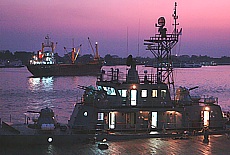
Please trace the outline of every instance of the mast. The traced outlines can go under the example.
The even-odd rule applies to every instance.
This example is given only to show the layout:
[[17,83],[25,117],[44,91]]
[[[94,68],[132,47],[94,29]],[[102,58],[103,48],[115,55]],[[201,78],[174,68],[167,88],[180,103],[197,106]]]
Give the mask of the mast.
[[98,42],[96,42],[95,45],[96,51],[95,55],[94,60],[99,60],[100,58],[98,50]]
[[165,19],[164,17],[160,17],[157,24],[154,25],[158,28],[159,33],[154,36],[149,39],[145,40],[144,45],[148,46],[147,47],[146,50],[149,50],[157,60],[157,79],[156,83],[163,83],[167,84],[170,90],[173,89],[173,92],[175,92],[174,81],[173,75],[172,56],[172,48],[177,44],[179,36],[182,30],[182,28],[179,33],[177,27],[180,24],[176,22],[178,18],[177,11],[177,4],[175,1],[174,11],[173,15],[174,23],[173,22],[174,29],[172,33],[167,33],[167,28],[165,28]]
[[96,52],[94,52],[94,49],[92,45],[89,37],[88,38],[89,43],[94,55],[94,60],[97,61],[100,59],[99,53],[98,50],[98,42],[95,43],[95,46]]
[[73,47],[71,49],[71,55],[69,55],[66,47],[64,47],[64,49],[68,55],[71,60],[72,64],[75,64],[75,62],[79,54],[81,46],[83,45],[81,44],[80,44],[77,51],[76,52],[76,47],[74,47],[74,41],[73,43]]
[[76,49],[74,45],[74,38],[72,38],[72,48],[73,46],[71,53],[71,59],[73,65],[75,62],[75,57]]
[[73,47],[71,53],[71,58],[72,64],[74,64],[76,59],[75,58],[76,48]]
[[47,47],[48,47],[52,49],[52,53],[54,53],[55,46],[53,41],[52,43],[50,40],[50,38],[48,34],[45,38],[44,43],[42,43],[42,51],[41,49],[42,53],[44,52],[44,48]]

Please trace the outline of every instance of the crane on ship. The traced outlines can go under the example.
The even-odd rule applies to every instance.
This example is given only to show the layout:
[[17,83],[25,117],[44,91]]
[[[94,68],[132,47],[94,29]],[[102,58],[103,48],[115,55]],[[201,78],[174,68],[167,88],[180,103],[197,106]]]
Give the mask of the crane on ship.
[[80,50],[82,45],[81,43],[78,47],[78,49],[76,52],[76,47],[74,47],[74,39],[73,41],[73,47],[71,49],[71,56],[69,55],[66,47],[64,47],[64,49],[70,58],[72,63],[73,64],[74,64],[80,52]]
[[95,46],[96,52],[95,52],[89,37],[88,38],[89,43],[94,55],[94,61],[98,61],[100,58],[98,50],[98,44],[96,41]]

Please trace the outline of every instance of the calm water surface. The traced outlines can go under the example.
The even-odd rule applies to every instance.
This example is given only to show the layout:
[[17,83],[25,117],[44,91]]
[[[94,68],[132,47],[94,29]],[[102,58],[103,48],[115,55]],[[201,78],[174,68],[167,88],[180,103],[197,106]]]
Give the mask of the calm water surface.
[[[60,122],[66,123],[70,116],[77,100],[79,100],[83,93],[84,90],[78,89],[78,85],[84,85],[86,86],[91,85],[95,86],[96,81],[96,77],[84,76],[86,77],[53,77],[33,78],[30,72],[28,72],[26,67],[22,68],[0,68],[0,118],[6,121],[10,121],[10,114],[12,122],[24,122],[24,113],[28,110],[40,111],[41,108],[49,107],[53,109],[56,114]],[[199,86],[199,88],[191,91],[191,95],[200,95],[219,97],[219,103],[224,110],[230,110],[230,66],[211,66],[207,67],[186,69],[175,69],[174,73],[175,87],[184,86],[190,88],[195,86]],[[148,73],[155,72],[155,69],[149,68],[150,67],[137,66],[139,73],[143,74],[144,70],[148,70]],[[124,66],[116,66],[122,73],[126,73],[128,69]],[[105,70],[108,70],[112,67],[104,67]]]
[[[52,108],[57,116],[59,122],[66,123],[70,116],[77,100],[79,100],[84,90],[78,89],[78,85],[91,85],[95,86],[96,78],[87,76],[85,77],[53,77],[33,78],[31,74],[28,72],[26,67],[23,68],[0,68],[0,118],[4,121],[11,121],[15,123],[23,123],[25,112],[29,110],[39,111],[43,108],[48,107]],[[185,69],[175,69],[174,76],[176,89],[180,86],[185,86],[189,88],[199,85],[199,89],[196,89],[191,92],[192,95],[202,95],[218,97],[219,99],[219,103],[224,111],[230,111],[230,66],[212,66],[208,67]],[[170,143],[165,144],[165,140],[155,139],[147,139],[146,141],[142,140],[142,143],[146,143],[144,151],[143,153],[143,149],[132,149],[124,147],[126,144],[131,146],[136,144],[138,141],[122,142],[110,142],[110,150],[104,152],[98,149],[97,148],[96,144],[89,144],[60,147],[50,145],[46,146],[40,146],[20,152],[15,146],[14,149],[7,148],[0,153],[5,153],[10,150],[10,154],[31,154],[35,148],[35,154],[105,154],[145,154],[166,153],[164,152],[159,152],[162,146],[169,145]],[[137,66],[139,73],[143,73],[145,69],[150,73],[155,71],[155,69]],[[127,68],[124,66],[117,66],[123,73],[127,73]],[[107,70],[112,67],[103,67]]]

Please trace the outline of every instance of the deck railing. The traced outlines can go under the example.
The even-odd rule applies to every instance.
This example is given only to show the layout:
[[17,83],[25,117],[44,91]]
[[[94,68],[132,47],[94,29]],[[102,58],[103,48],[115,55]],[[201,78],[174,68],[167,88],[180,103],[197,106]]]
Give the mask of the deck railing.
[[[105,81],[109,82],[108,81],[121,83],[126,82],[127,76],[127,74],[123,73],[119,73],[118,75],[116,71],[110,72],[112,71],[107,71],[107,73],[103,74],[102,73],[99,77],[98,75],[98,81]],[[138,74],[139,82],[140,83],[147,83],[156,84],[157,82],[157,74]],[[133,76],[129,76],[130,79],[135,79],[135,77]]]
[[[99,123],[95,125],[92,124],[94,123],[88,123],[91,124],[92,129],[88,129],[88,131],[93,131],[91,130],[98,131],[112,131],[127,132],[131,131],[134,132],[138,132],[142,131],[146,132],[155,131],[165,131],[170,130],[177,131],[182,131],[186,130],[187,131],[202,130],[205,126],[204,127],[204,122],[186,122],[182,124],[184,125],[177,123],[166,122],[162,124],[161,123],[161,127],[155,127],[149,124],[132,124],[120,123],[114,124],[114,129],[110,129],[108,124],[103,123]],[[80,126],[75,126],[75,129],[82,130],[86,131],[87,127],[88,126],[82,125],[78,125]],[[219,123],[219,121],[215,121],[211,121],[209,125],[210,128],[217,128],[211,124],[215,124],[217,122]],[[223,127],[219,126],[219,128],[224,128],[224,125]]]

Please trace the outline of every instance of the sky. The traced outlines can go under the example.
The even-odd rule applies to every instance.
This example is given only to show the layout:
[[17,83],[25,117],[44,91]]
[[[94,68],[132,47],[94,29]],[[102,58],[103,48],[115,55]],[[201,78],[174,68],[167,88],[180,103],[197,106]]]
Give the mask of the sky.
[[[27,51],[29,52],[41,50],[41,44],[47,34],[51,37],[52,41],[57,42],[56,51],[61,57],[66,53],[63,47],[71,48],[76,47],[82,43],[81,54],[93,54],[87,38],[89,37],[92,44],[98,41],[99,53],[102,57],[107,54],[123,57],[127,57],[130,53],[134,56],[144,56],[142,57],[152,56],[150,52],[145,50],[144,39],[148,39],[159,31],[154,27],[159,17],[164,16],[166,20],[166,26],[169,32],[173,31],[172,23],[173,21],[172,16],[175,0],[38,0],[0,0],[0,50],[10,50],[11,52],[20,51]],[[177,0],[178,5],[177,9],[179,17],[179,28],[183,28],[183,32],[179,42],[173,51],[173,54],[184,55],[206,55],[214,57],[230,56],[230,16],[229,12],[230,0]]]

